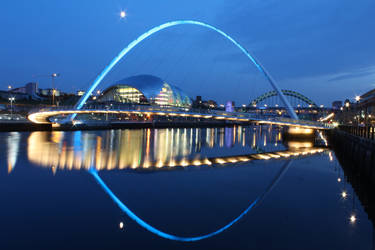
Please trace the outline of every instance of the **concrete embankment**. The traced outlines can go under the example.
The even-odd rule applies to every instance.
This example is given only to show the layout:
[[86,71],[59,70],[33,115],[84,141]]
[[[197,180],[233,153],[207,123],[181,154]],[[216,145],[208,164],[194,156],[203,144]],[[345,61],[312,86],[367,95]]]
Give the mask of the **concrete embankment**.
[[352,135],[338,129],[329,131],[328,136],[329,142],[332,147],[348,181],[351,184],[365,209],[371,221],[375,224],[375,141]]
[[340,157],[346,162],[351,162],[352,170],[362,175],[364,180],[366,179],[371,185],[375,185],[375,141],[357,136],[352,135],[339,129],[329,131],[328,136],[330,144],[333,148],[336,154]]

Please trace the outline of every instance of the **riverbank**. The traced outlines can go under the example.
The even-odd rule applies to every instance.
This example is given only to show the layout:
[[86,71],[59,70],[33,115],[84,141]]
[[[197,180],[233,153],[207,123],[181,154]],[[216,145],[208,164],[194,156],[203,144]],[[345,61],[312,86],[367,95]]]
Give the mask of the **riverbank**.
[[375,143],[371,140],[352,135],[344,131],[337,129],[330,132],[328,138],[331,146],[334,151],[337,158],[344,171],[344,174],[347,180],[353,187],[370,220],[375,224],[375,200],[374,196],[375,184]]
[[332,146],[335,152],[339,157],[343,158],[345,162],[350,162],[349,167],[350,165],[351,171],[357,172],[357,173],[362,176],[362,182],[367,182],[370,186],[375,186],[375,141],[365,138],[358,136],[353,135],[339,129],[329,131],[328,136],[330,145]]

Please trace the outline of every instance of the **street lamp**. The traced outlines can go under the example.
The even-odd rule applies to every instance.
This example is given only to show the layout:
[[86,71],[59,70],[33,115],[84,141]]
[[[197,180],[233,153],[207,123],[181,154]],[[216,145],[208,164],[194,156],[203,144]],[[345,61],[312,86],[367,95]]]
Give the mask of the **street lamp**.
[[56,92],[54,85],[55,85],[54,83],[54,79],[60,75],[59,73],[53,73],[51,74],[52,82],[52,105],[54,105],[55,94]]
[[15,97],[9,97],[9,99],[11,107],[11,119],[13,119],[13,102],[15,101]]
[[125,11],[121,11],[120,14],[120,16],[122,19],[126,17],[126,12]]
[[356,105],[355,106],[356,110],[356,114],[358,114],[357,123],[358,125],[360,122],[360,116],[361,110],[359,106],[360,98],[361,100],[360,96],[356,95],[358,96],[355,96]]
[[8,85],[8,90],[11,90],[12,88],[12,86],[10,85]]

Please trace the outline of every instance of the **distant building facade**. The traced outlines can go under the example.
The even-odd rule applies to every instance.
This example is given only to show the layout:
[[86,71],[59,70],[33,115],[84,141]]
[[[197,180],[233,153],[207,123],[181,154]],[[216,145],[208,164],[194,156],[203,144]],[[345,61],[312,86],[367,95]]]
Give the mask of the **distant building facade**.
[[110,87],[103,91],[101,95],[97,99],[98,102],[107,102],[128,103],[152,105],[165,106],[190,108],[192,105],[191,99],[179,88],[171,84],[165,82],[165,81],[158,77],[150,75],[138,75],[136,76],[129,77],[117,82]]
[[340,109],[342,106],[342,101],[334,101],[332,104],[332,109],[335,110],[340,110]]

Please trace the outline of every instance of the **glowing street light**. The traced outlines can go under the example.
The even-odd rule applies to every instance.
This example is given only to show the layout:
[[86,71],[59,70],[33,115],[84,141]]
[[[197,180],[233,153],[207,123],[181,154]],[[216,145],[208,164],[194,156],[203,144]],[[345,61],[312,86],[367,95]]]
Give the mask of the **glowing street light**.
[[120,14],[120,16],[122,19],[126,17],[126,12],[125,11],[121,11]]
[[59,73],[53,73],[51,74],[52,82],[52,105],[54,105],[54,101],[56,92],[54,84],[54,79],[60,75]]
[[11,107],[11,119],[13,119],[13,102],[15,101],[15,97],[9,97],[9,99]]
[[339,182],[341,182],[341,178],[340,177],[336,180]]
[[346,191],[342,191],[341,195],[343,199],[346,199],[347,195],[347,192]]
[[8,85],[8,89],[11,90],[12,88],[12,86],[10,85]]
[[350,217],[350,221],[353,225],[356,221],[356,217],[353,213]]
[[360,96],[356,95],[358,96],[355,96],[356,103],[357,102],[361,101],[360,100]]
[[122,222],[119,223],[119,228],[122,229],[124,228],[124,223]]

